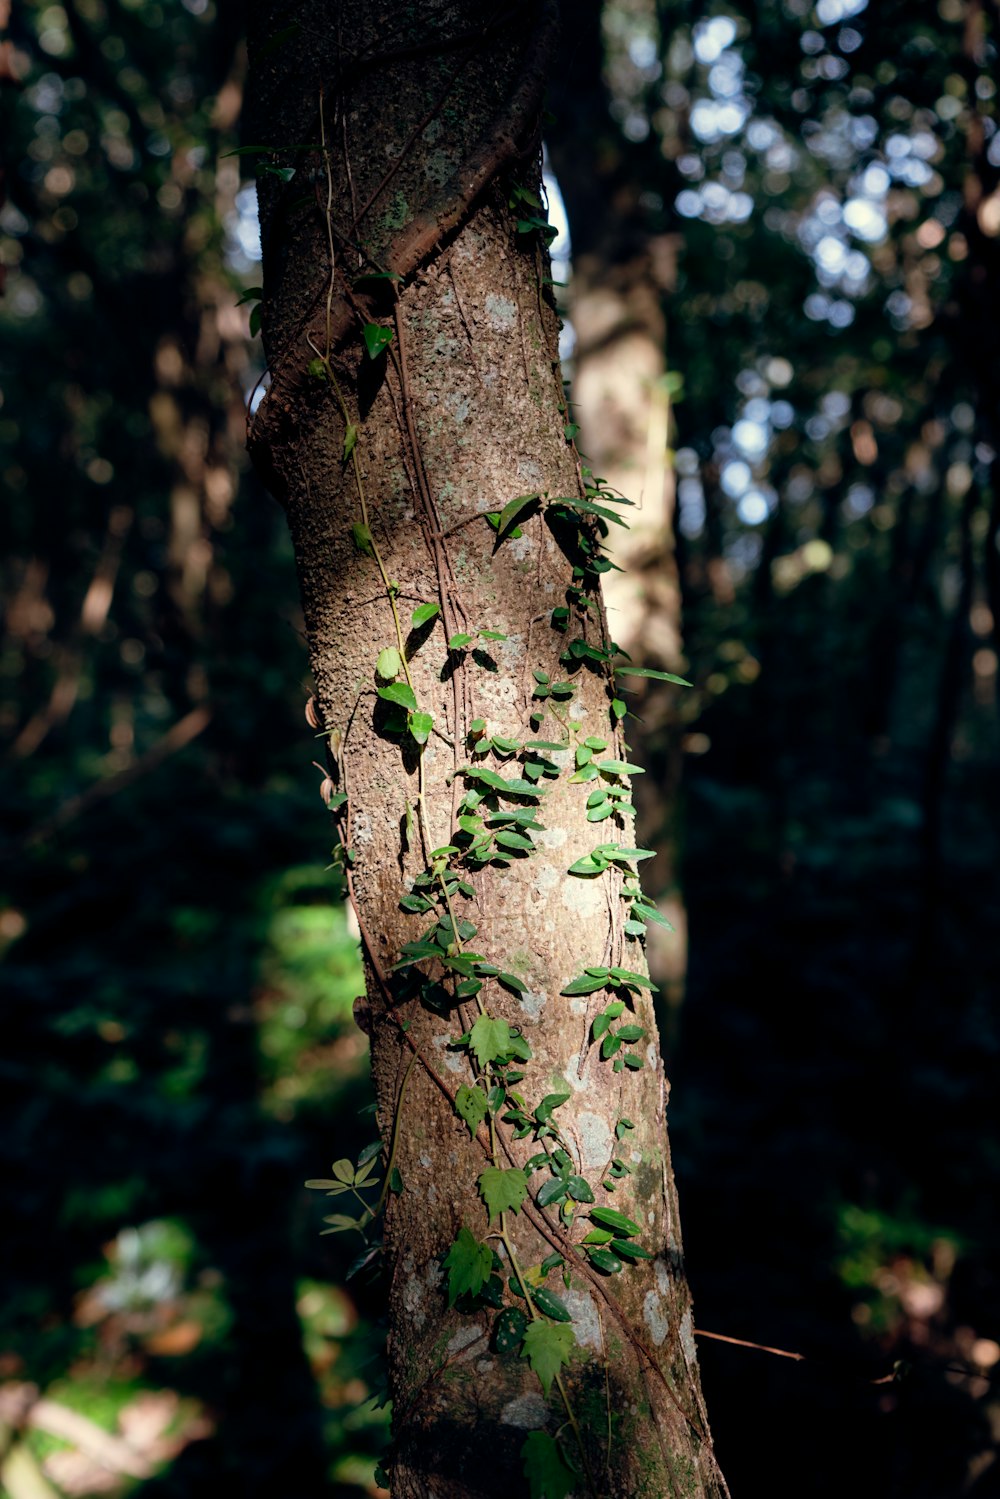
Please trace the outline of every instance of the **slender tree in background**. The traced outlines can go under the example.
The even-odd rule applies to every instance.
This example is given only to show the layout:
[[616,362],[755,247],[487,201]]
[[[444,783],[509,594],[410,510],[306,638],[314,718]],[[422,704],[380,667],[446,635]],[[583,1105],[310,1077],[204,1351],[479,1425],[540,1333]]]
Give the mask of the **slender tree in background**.
[[[367,5],[260,5],[251,10],[250,148],[266,154],[260,197],[265,279],[262,318],[272,383],[250,427],[250,453],[287,510],[298,565],[318,695],[313,714],[330,749],[327,791],[364,940],[373,1071],[383,1140],[395,1439],[390,1473],[394,1495],[473,1496],[518,1492],[635,1495],[721,1494],[698,1379],[665,1126],[667,1096],[642,948],[645,923],[658,915],[639,895],[624,732],[629,668],[608,637],[599,597],[606,534],[628,512],[581,467],[567,423],[539,188],[539,117],[556,41],[553,4],[520,4],[485,26],[478,6],[393,6],[376,18]],[[337,1198],[372,1181],[373,1159],[338,1163],[327,1186]]]

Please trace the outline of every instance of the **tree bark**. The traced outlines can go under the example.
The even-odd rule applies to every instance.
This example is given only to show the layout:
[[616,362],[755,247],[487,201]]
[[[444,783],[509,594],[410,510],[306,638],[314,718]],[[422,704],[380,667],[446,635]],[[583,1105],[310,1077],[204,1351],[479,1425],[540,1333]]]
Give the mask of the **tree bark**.
[[[665,1127],[666,1094],[640,938],[625,934],[628,855],[586,877],[567,872],[598,845],[631,846],[630,816],[588,821],[588,798],[603,787],[628,805],[626,773],[587,770],[587,761],[625,762],[599,594],[601,518],[593,514],[566,424],[544,234],[537,225],[538,118],[555,40],[553,4],[517,4],[486,24],[473,0],[439,6],[304,3],[291,8],[262,0],[251,7],[251,142],[271,149],[259,184],[266,298],[262,316],[272,384],[250,427],[251,454],[286,508],[297,558],[321,723],[330,747],[330,795],[365,947],[373,1075],[391,1185],[385,1215],[394,1432],[391,1491],[399,1498],[479,1499],[502,1494],[723,1495],[701,1398]],[[493,1279],[463,1293],[450,1256],[462,1230],[496,1256]],[[580,1246],[607,1208],[627,1216],[620,1270]],[[609,1057],[594,1040],[594,1019],[617,1001],[628,1037]],[[527,1355],[573,1329],[559,1376]],[[487,1218],[491,1172],[522,1201]],[[492,1110],[463,1123],[455,1104],[491,1089]],[[538,497],[498,530],[483,517],[528,494]],[[591,994],[563,994],[589,965],[601,969]],[[498,820],[533,810],[539,827]]]

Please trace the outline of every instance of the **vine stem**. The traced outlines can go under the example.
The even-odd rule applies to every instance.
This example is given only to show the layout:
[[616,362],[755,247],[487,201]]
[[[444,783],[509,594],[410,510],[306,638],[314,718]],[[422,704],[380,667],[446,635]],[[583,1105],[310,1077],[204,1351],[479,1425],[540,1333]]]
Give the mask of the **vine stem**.
[[[327,144],[323,92],[322,87],[319,92],[319,106],[321,149],[327,188],[324,218],[327,236],[330,271],[326,300],[325,321],[325,349],[318,349],[310,335],[306,335],[308,343],[322,363],[328,380],[335,394],[345,426],[345,448],[348,434],[353,427],[356,436],[350,454],[364,528],[391,610],[397,643],[398,654],[406,683],[415,699],[416,695],[407,657],[402,627],[396,600],[398,588],[389,578],[380,549],[373,532],[357,449],[357,426],[352,423],[346,401],[332,363],[333,330],[332,311],[336,285],[336,257],[332,212],[334,192],[331,160]],[[417,766],[418,782],[418,813],[425,858],[429,857],[432,844],[426,822],[423,750],[421,745]]]
[[421,1050],[415,1050],[408,1064],[395,1102],[393,1129],[382,1190],[372,1216],[372,1220],[378,1217],[383,1208],[388,1195],[399,1143],[402,1107],[409,1080],[416,1062],[422,1059]]
[[[588,1488],[595,1499],[598,1493],[580,1428],[561,1374],[556,1372],[554,1379],[561,1398],[582,1459]],[[520,1265],[507,1229],[505,1212],[500,1211],[500,1236],[532,1321],[539,1320],[539,1315],[529,1291],[524,1273]],[[495,1117],[490,1113],[490,1142],[493,1165],[499,1169]]]
[[[332,365],[332,311],[336,282],[336,253],[334,241],[332,213],[334,193],[332,167],[326,137],[322,87],[319,92],[319,105],[321,145],[327,189],[324,219],[327,235],[330,270],[325,312],[325,349],[321,352],[307,335],[307,341],[322,362],[339,404],[345,425],[345,433],[352,425],[347,405]],[[355,480],[364,524],[369,536],[372,549],[392,610],[400,657],[407,685],[413,687],[406,659],[402,630],[395,598],[395,590],[388,577],[381,554],[373,535],[355,442],[351,452]]]
[[[438,875],[439,883],[444,896],[451,923],[455,947],[461,955],[463,950],[451,897],[443,872],[439,870]],[[486,1013],[485,1008],[478,992],[474,996],[481,1016]]]
[[[365,535],[365,544],[375,561],[391,610],[403,676],[416,702],[397,600],[400,588],[390,580],[383,556],[373,534],[358,449],[358,425],[352,421],[345,396],[333,366],[334,320],[338,270],[333,217],[334,183],[324,113],[323,90],[319,90],[321,149],[326,181],[325,222],[330,268],[325,300],[325,314],[322,350],[307,333],[307,343],[317,357],[333,391],[345,425],[344,459],[350,458]],[[426,530],[436,560],[443,615],[454,610],[454,577],[443,547],[444,535],[421,460],[406,384],[403,323],[397,307],[395,320],[400,359],[392,349],[389,354],[397,370],[404,409],[417,467],[417,486],[426,510]],[[390,1187],[401,1135],[401,1118],[408,1085],[417,1061],[434,1076],[420,1048],[409,1042],[413,1053],[406,1068],[395,1101],[393,1125],[386,1166],[386,1174],[376,1207],[369,1211],[368,1223],[384,1210]],[[583,1438],[562,1374],[556,1371],[552,1376],[566,1412],[568,1424],[579,1449],[588,1491],[596,1498],[598,1491]],[[542,1317],[530,1293],[527,1277],[520,1264],[509,1232],[506,1213],[499,1212],[500,1239],[532,1322]],[[423,746],[419,747],[417,765],[418,781],[417,806],[420,834],[428,864],[433,843],[428,825],[424,780]],[[461,954],[463,950],[451,895],[441,860],[435,860],[437,877],[451,923],[454,950]],[[509,1160],[514,1161],[506,1138],[498,1139],[497,1125],[492,1108],[489,1119],[489,1153],[493,1166],[499,1170],[500,1144]],[[567,745],[579,738],[550,702],[548,709],[567,737]],[[570,1258],[587,1274],[579,1249],[571,1245]],[[606,622],[599,614],[602,644],[608,646]],[[602,1344],[605,1360],[605,1387],[608,1396],[608,1365],[602,1325]],[[459,708],[456,691],[455,716],[455,740],[459,740]],[[693,1426],[693,1422],[670,1389],[673,1401]],[[480,1015],[487,1014],[478,992],[475,996]],[[541,1226],[526,1207],[526,1216],[537,1230]],[[356,308],[349,286],[344,297],[347,303]],[[539,1208],[535,1210],[546,1230],[550,1228]],[[615,725],[615,737],[619,740],[624,736],[620,725]],[[630,1338],[638,1349],[642,1345],[629,1328]],[[654,1358],[649,1359],[653,1367],[667,1383]],[[611,1411],[608,1403],[608,1434],[610,1447]],[[616,1303],[609,1297],[609,1304],[617,1310]],[[390,1008],[390,1017],[396,1020],[394,1009]],[[566,1239],[560,1230],[559,1239]]]

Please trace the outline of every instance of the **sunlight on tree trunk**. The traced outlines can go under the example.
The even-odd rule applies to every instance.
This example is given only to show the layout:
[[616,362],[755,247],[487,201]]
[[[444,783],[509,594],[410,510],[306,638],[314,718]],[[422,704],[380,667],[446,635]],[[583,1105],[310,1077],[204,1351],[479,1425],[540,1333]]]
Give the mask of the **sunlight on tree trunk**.
[[535,1495],[723,1495],[700,1392],[665,1125],[667,1096],[642,945],[649,910],[639,894],[624,720],[627,671],[614,671],[600,598],[604,537],[625,511],[585,481],[567,425],[539,190],[539,112],[555,43],[554,6],[540,3],[485,26],[475,5],[454,6],[440,29],[416,6],[400,3],[378,24],[362,3],[285,9],[259,3],[251,19],[251,140],[266,151],[259,185],[265,278],[262,318],[272,381],[250,430],[251,454],[286,508],[297,557],[321,724],[331,751],[327,795],[365,948],[372,1060],[384,1157],[333,1168],[334,1230],[357,1220],[356,1200],[377,1176],[383,1183],[394,1431],[392,1493],[458,1499],[525,1492]]

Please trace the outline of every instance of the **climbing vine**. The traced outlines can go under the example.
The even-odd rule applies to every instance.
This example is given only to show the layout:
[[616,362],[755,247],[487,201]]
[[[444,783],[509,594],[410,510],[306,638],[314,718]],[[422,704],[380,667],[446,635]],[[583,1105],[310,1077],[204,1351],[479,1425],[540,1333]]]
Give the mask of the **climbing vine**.
[[[641,970],[648,923],[669,924],[643,897],[637,867],[654,852],[623,843],[634,810],[629,781],[642,770],[630,761],[624,735],[630,677],[687,684],[672,674],[636,666],[608,634],[600,601],[600,577],[615,566],[605,547],[613,526],[625,527],[627,501],[577,459],[579,494],[534,490],[460,521],[488,528],[495,551],[521,539],[530,525],[547,525],[569,562],[563,597],[533,622],[548,632],[527,685],[525,724],[518,736],[497,733],[475,709],[477,673],[498,670],[490,649],[507,641],[487,620],[470,619],[462,601],[418,440],[408,385],[405,327],[398,310],[398,274],[371,260],[348,276],[333,215],[334,185],[324,101],[320,93],[317,200],[329,258],[323,336],[308,331],[308,377],[330,395],[342,426],[341,460],[355,497],[349,544],[373,565],[393,642],[377,651],[344,730],[324,733],[312,705],[309,720],[328,742],[323,796],[338,825],[338,859],[353,899],[352,801],[347,772],[348,740],[363,703],[372,701],[383,735],[395,741],[418,783],[404,823],[407,844],[423,864],[398,904],[415,925],[386,968],[360,924],[386,1016],[410,1051],[387,1137],[332,1165],[330,1177],[306,1183],[338,1200],[324,1232],[358,1234],[364,1243],[354,1267],[372,1262],[380,1247],[370,1235],[391,1195],[405,1188],[397,1161],[408,1086],[417,1066],[441,1089],[480,1155],[475,1183],[481,1209],[477,1221],[463,1221],[440,1259],[446,1305],[458,1315],[490,1319],[490,1343],[499,1356],[524,1360],[548,1400],[554,1389],[562,1416],[556,1431],[530,1431],[520,1451],[531,1499],[561,1499],[582,1483],[595,1499],[602,1490],[566,1378],[579,1346],[565,1293],[583,1278],[689,1423],[703,1435],[700,1415],[683,1408],[643,1335],[630,1324],[609,1286],[654,1253],[643,1242],[643,1226],[606,1201],[630,1173],[628,1141],[636,1125],[619,1115],[610,1160],[589,1174],[558,1121],[573,1091],[566,1079],[551,1078],[540,1097],[532,1074],[533,1050],[525,1032],[498,1012],[500,995],[529,993],[509,953],[477,950],[474,875],[535,857],[549,796],[556,786],[574,786],[598,843],[562,871],[564,880],[605,881],[614,922],[607,949],[566,979],[560,993],[588,1000],[587,1035],[579,1060],[580,1076],[589,1058],[623,1077],[644,1067],[647,1030],[637,1015],[636,999],[656,988]],[[334,312],[344,302],[352,310],[358,357],[393,372],[392,394],[420,529],[434,564],[436,597],[419,597],[404,630],[406,591],[390,574],[371,516],[364,478],[364,429]],[[433,735],[452,751],[452,807],[443,842],[434,839],[423,762]],[[414,1001],[441,1020],[449,1054],[465,1071],[453,1088],[411,1038],[403,1008]],[[441,642],[440,680],[452,683],[451,735],[420,700],[411,667],[415,654]],[[535,246],[541,267],[550,233],[541,201],[529,185],[512,181],[508,195],[519,239]],[[581,673],[593,673],[603,684],[606,725],[597,733],[573,711]],[[523,1214],[540,1240],[537,1263],[522,1262],[511,1223]],[[393,310],[376,319],[369,294],[374,282]],[[575,455],[576,427],[565,408],[564,440]],[[606,1461],[610,1461],[614,1422],[608,1395]]]

